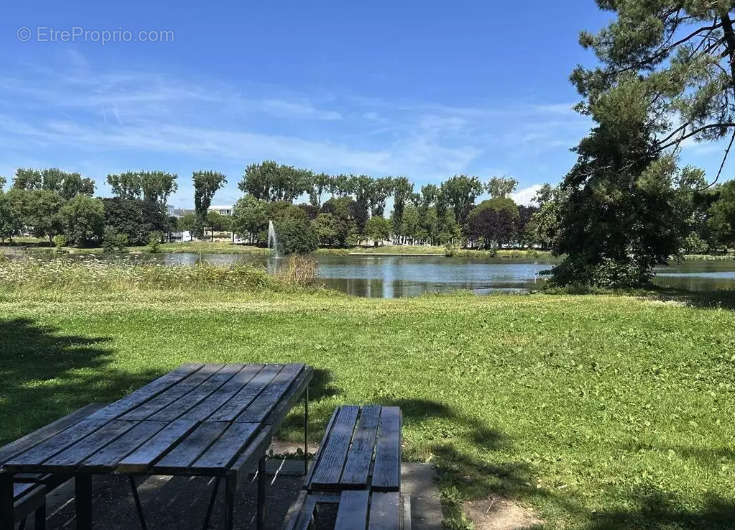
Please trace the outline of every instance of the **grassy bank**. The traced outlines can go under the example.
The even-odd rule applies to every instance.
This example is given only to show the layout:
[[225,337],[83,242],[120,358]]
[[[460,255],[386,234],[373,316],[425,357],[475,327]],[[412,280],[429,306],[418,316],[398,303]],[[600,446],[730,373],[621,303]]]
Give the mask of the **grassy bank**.
[[[462,524],[458,501],[503,495],[535,509],[550,528],[651,527],[721,527],[733,525],[734,443],[733,311],[706,309],[636,297],[549,295],[479,297],[465,294],[398,300],[358,299],[319,290],[225,287],[188,280],[176,286],[148,281],[125,287],[106,277],[120,271],[103,268],[95,287],[23,280],[44,274],[0,275],[0,362],[4,383],[0,395],[0,442],[8,441],[90,401],[111,401],[183,362],[307,362],[316,368],[311,421],[312,437],[317,441],[333,407],[343,402],[399,404],[405,414],[405,458],[437,464],[451,524]],[[299,420],[295,415],[281,435],[297,439]]]

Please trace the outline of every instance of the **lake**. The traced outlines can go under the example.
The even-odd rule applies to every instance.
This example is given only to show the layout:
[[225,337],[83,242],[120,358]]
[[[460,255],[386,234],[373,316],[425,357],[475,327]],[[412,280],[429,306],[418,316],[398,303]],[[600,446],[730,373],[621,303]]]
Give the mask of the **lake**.
[[[443,292],[460,289],[467,289],[481,295],[495,292],[510,292],[521,293],[541,287],[544,280],[539,274],[555,265],[549,261],[493,259],[484,260],[441,256],[325,255],[317,255],[319,276],[327,286],[356,296],[390,298],[416,296],[426,293]],[[695,291],[734,290],[734,262],[727,260],[704,261],[687,261],[656,269],[655,283],[660,286]],[[149,258],[168,265],[196,264],[199,260],[212,264],[225,265],[237,263],[267,264],[272,270],[284,260],[244,254],[217,254],[169,253],[153,255]]]

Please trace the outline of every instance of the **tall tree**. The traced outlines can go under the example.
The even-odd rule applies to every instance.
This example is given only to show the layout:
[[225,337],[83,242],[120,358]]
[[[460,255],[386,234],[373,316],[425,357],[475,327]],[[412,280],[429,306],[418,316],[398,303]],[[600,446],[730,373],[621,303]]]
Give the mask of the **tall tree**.
[[305,192],[309,192],[312,182],[312,175],[310,171],[279,164],[274,161],[265,161],[259,164],[252,164],[247,166],[242,179],[238,184],[239,189],[254,196],[255,198],[267,201],[286,201],[291,202]]
[[328,190],[331,182],[331,177],[324,173],[319,173],[311,175],[308,189],[310,204],[319,208],[321,205],[322,197],[325,191]]
[[403,214],[406,203],[409,199],[413,192],[413,184],[405,177],[398,177],[394,179],[393,186],[394,201],[393,220],[393,226],[394,234],[399,235],[400,233],[403,220]]
[[206,221],[207,212],[211,204],[212,199],[217,191],[227,182],[225,175],[214,171],[197,171],[193,173],[195,212],[198,224],[195,229],[200,237],[202,235]]
[[734,5],[732,0],[596,0],[601,9],[616,12],[615,20],[597,34],[581,32],[580,44],[593,50],[602,64],[590,70],[578,65],[570,78],[587,100],[577,106],[585,114],[592,114],[593,107],[603,94],[619,89],[622,79],[626,79],[626,84],[637,83],[648,104],[648,111],[643,124],[648,130],[656,130],[652,142],[653,151],[671,153],[690,137],[695,141],[710,141],[731,136],[724,160],[733,142],[734,116]]
[[465,225],[467,217],[474,203],[475,198],[479,196],[483,191],[483,187],[479,179],[473,176],[469,177],[465,175],[456,175],[443,182],[440,188],[442,199],[448,206],[452,208],[457,221],[461,226]]
[[517,180],[510,177],[492,177],[485,185],[486,190],[492,199],[497,198],[504,198],[511,194],[516,188],[518,184]]
[[176,191],[178,187],[176,181],[178,175],[156,170],[154,171],[126,172],[119,174],[111,174],[107,175],[107,181],[116,196],[121,199],[140,199],[159,204],[162,208],[166,206],[169,196]]
[[67,200],[72,198],[77,195],[81,194],[92,196],[94,192],[94,181],[89,178],[84,178],[78,173],[73,173],[67,172],[54,168],[39,170],[19,168],[16,172],[13,184],[13,188],[28,190],[45,190],[53,192],[59,195],[62,199]]

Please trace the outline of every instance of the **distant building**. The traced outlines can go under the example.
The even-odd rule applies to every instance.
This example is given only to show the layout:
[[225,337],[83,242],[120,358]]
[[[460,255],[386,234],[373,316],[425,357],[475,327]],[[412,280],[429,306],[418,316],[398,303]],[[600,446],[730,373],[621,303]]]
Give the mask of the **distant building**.
[[176,217],[180,218],[188,214],[194,214],[194,209],[176,208],[170,205],[167,205],[167,215]]
[[208,208],[208,212],[214,211],[221,215],[230,216],[232,215],[233,205],[213,205]]

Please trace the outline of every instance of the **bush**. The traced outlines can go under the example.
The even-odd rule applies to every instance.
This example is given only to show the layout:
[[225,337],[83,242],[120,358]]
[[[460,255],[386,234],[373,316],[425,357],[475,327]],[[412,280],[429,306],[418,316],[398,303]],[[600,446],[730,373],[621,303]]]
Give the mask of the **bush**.
[[288,217],[279,221],[275,224],[275,228],[279,247],[279,252],[286,255],[291,254],[304,254],[312,252],[318,248],[318,240],[307,219],[301,219]]
[[128,238],[126,234],[118,232],[112,228],[107,227],[104,232],[102,247],[104,252],[108,253],[119,252],[127,252]]
[[55,247],[57,251],[60,251],[62,247],[66,246],[68,242],[67,238],[62,234],[58,234],[54,236],[52,240]]
[[310,257],[304,256],[294,255],[289,258],[287,262],[278,272],[278,278],[287,285],[294,286],[308,286],[312,285],[317,281],[318,273],[318,264],[316,260]]
[[101,200],[84,195],[78,195],[68,201],[60,210],[59,215],[64,230],[64,234],[70,242],[77,246],[84,246],[96,243],[102,238],[104,230],[104,207]]
[[160,250],[161,240],[163,236],[162,232],[154,231],[149,236],[147,247],[147,251],[151,253],[158,253]]
[[[625,288],[635,288],[644,286],[650,283],[653,273],[652,268],[640,266],[633,258],[619,261],[608,258],[603,259],[600,263],[593,265],[574,260],[569,257],[551,270],[552,278],[550,282],[551,286],[561,286],[594,287],[610,289]],[[580,278],[586,278],[586,282],[581,282]]]

